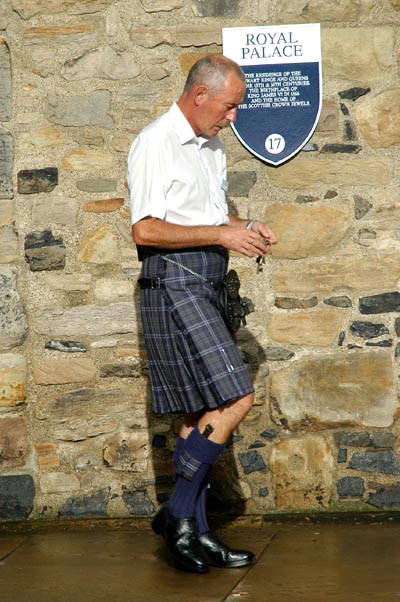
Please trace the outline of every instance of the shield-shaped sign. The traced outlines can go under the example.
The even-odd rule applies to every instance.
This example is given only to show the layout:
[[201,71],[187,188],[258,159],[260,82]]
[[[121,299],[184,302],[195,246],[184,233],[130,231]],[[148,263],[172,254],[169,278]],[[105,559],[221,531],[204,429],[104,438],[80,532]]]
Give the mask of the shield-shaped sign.
[[304,146],[311,136],[317,124],[321,110],[322,98],[321,55],[320,28],[319,24],[292,25],[228,28],[223,28],[223,53],[241,66],[246,75],[246,96],[238,109],[236,122],[232,126],[237,137],[250,152],[259,158],[274,165],[279,165],[294,156]]

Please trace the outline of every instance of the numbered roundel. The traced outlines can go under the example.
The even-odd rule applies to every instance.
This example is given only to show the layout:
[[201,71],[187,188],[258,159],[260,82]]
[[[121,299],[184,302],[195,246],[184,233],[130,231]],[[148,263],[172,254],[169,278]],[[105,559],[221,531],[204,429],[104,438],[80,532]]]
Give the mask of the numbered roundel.
[[270,153],[274,154],[278,154],[282,152],[285,148],[285,139],[282,135],[278,134],[270,134],[265,141],[265,149]]

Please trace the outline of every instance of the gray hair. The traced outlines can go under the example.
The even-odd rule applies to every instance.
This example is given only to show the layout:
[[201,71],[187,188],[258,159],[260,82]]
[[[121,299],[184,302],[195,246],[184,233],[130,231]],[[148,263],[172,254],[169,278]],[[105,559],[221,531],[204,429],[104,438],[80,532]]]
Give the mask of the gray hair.
[[245,74],[238,64],[225,56],[218,54],[211,54],[202,58],[195,63],[190,70],[184,88],[185,92],[190,92],[196,85],[203,84],[207,86],[211,92],[216,93],[224,86],[228,73],[233,72],[237,77],[241,81],[245,84]]

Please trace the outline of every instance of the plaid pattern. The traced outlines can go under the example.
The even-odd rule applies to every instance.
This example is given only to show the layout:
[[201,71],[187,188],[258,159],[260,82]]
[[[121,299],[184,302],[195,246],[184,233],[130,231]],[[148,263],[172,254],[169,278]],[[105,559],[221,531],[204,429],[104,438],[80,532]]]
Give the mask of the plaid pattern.
[[[177,412],[190,413],[205,409],[214,409],[253,391],[252,383],[235,344],[216,307],[216,292],[210,285],[182,268],[164,260],[158,255],[146,257],[143,262],[141,277],[161,277],[163,281],[162,288],[157,290],[145,289],[141,291],[141,314],[149,364],[153,406],[153,410],[160,414]],[[220,247],[210,247],[205,250],[178,252],[168,252],[168,256],[214,282],[220,282],[227,271],[227,253]]]

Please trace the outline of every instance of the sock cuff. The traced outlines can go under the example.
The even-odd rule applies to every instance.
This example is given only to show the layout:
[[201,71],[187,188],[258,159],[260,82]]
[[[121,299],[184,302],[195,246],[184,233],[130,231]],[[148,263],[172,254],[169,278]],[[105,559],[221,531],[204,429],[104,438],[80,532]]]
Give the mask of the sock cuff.
[[221,444],[214,442],[209,439],[204,437],[200,432],[197,425],[196,425],[190,434],[186,441],[185,450],[192,456],[203,463],[209,464],[213,464],[225,448],[226,444]]

